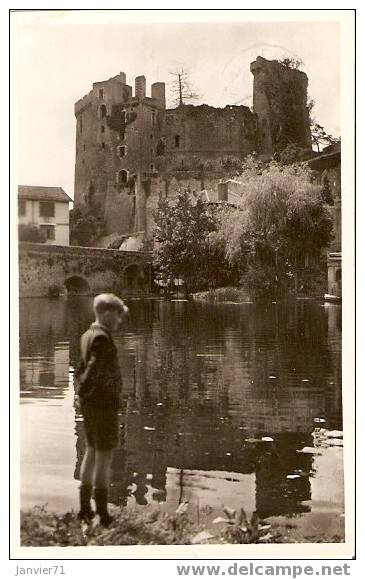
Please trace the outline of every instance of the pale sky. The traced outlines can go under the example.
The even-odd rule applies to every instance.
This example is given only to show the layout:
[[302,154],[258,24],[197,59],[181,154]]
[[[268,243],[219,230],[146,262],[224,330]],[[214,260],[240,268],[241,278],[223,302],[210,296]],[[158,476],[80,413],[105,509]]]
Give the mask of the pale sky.
[[340,136],[340,52],[339,25],[335,22],[270,22],[137,24],[123,23],[123,11],[98,14],[94,13],[92,19],[89,12],[13,13],[13,50],[12,67],[16,93],[12,106],[17,125],[15,137],[18,160],[18,183],[25,185],[61,186],[73,198],[75,149],[75,130],[74,103],[91,90],[93,82],[109,78],[123,71],[127,76],[127,83],[133,86],[135,76],[145,74],[147,81],[147,95],[151,83],[158,81],[172,82],[170,73],[183,65],[189,72],[192,83],[202,97],[199,102],[215,106],[230,104],[252,105],[252,92],[253,78],[248,67],[258,54],[269,59],[288,55],[302,58],[309,81],[308,93],[316,101],[315,116],[328,132]]

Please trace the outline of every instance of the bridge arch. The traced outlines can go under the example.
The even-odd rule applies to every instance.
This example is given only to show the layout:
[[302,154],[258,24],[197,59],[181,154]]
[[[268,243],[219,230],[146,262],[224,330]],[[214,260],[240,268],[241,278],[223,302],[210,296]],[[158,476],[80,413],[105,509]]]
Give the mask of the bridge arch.
[[89,284],[87,280],[83,277],[79,275],[74,275],[69,277],[65,280],[65,284],[68,294],[75,295],[87,295],[91,293]]
[[142,289],[145,283],[144,278],[144,273],[143,269],[140,265],[136,263],[132,263],[124,268],[123,273],[123,286],[125,289],[134,290]]

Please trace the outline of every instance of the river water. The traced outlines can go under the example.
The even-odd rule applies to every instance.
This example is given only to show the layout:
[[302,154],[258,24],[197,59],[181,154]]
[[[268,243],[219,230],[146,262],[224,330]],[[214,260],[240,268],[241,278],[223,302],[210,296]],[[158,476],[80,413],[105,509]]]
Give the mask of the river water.
[[[303,299],[292,303],[244,304],[210,304],[193,302],[131,299],[127,302],[131,311],[130,321],[116,338],[124,382],[123,409],[120,418],[120,445],[115,453],[112,473],[111,500],[118,505],[156,505],[171,512],[184,500],[189,501],[189,508],[199,521],[221,515],[222,506],[243,507],[249,512],[256,510],[261,517],[295,518],[307,526],[313,536],[329,528],[338,533],[343,521],[343,461],[341,441],[326,439],[314,453],[297,452],[305,447],[318,446],[318,437],[313,438],[314,429],[342,430],[341,365],[341,308]],[[74,296],[67,299],[29,298],[20,301],[21,503],[23,509],[47,503],[49,509],[62,512],[76,508],[79,471],[84,449],[83,423],[73,408],[73,370],[79,357],[79,338],[92,320],[92,302],[90,298]]]

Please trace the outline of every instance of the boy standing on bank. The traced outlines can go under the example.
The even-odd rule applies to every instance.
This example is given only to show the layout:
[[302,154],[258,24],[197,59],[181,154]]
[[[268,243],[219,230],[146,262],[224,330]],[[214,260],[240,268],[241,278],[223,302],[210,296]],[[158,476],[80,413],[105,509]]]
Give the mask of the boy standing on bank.
[[122,300],[112,294],[101,294],[95,297],[93,306],[96,320],[81,337],[81,358],[75,373],[76,395],[76,402],[84,418],[84,428],[87,446],[81,466],[80,505],[79,519],[89,523],[95,514],[90,506],[93,487],[96,506],[96,512],[99,516],[101,525],[107,526],[113,521],[108,511],[108,491],[113,450],[118,445],[119,431],[118,411],[120,407],[122,382],[116,347],[112,335],[120,326],[124,317],[128,311]]

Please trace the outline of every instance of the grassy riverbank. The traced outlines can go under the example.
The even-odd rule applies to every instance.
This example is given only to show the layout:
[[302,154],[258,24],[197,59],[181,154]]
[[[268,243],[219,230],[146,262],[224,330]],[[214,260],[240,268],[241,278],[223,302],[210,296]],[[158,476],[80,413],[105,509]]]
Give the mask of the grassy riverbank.
[[254,518],[246,520],[245,515],[228,509],[208,529],[196,524],[182,508],[172,515],[155,508],[145,507],[141,509],[119,509],[115,507],[112,511],[115,518],[110,528],[105,529],[96,523],[92,529],[82,528],[74,513],[59,514],[48,512],[44,507],[35,507],[34,509],[21,512],[21,545],[26,547],[39,546],[62,546],[147,545],[154,544],[165,545],[241,543],[267,543],[344,542],[343,535],[324,535],[320,537],[307,536],[294,521],[281,524],[274,524]]
[[272,295],[268,294],[265,296],[261,295],[251,295],[249,291],[242,287],[221,287],[199,292],[193,293],[191,297],[195,300],[205,301],[212,303],[250,303],[254,301],[262,301],[282,299],[322,299],[327,290],[327,288],[322,284],[316,286],[305,292],[300,292],[296,294],[290,292],[282,294],[279,296],[273,293]]

